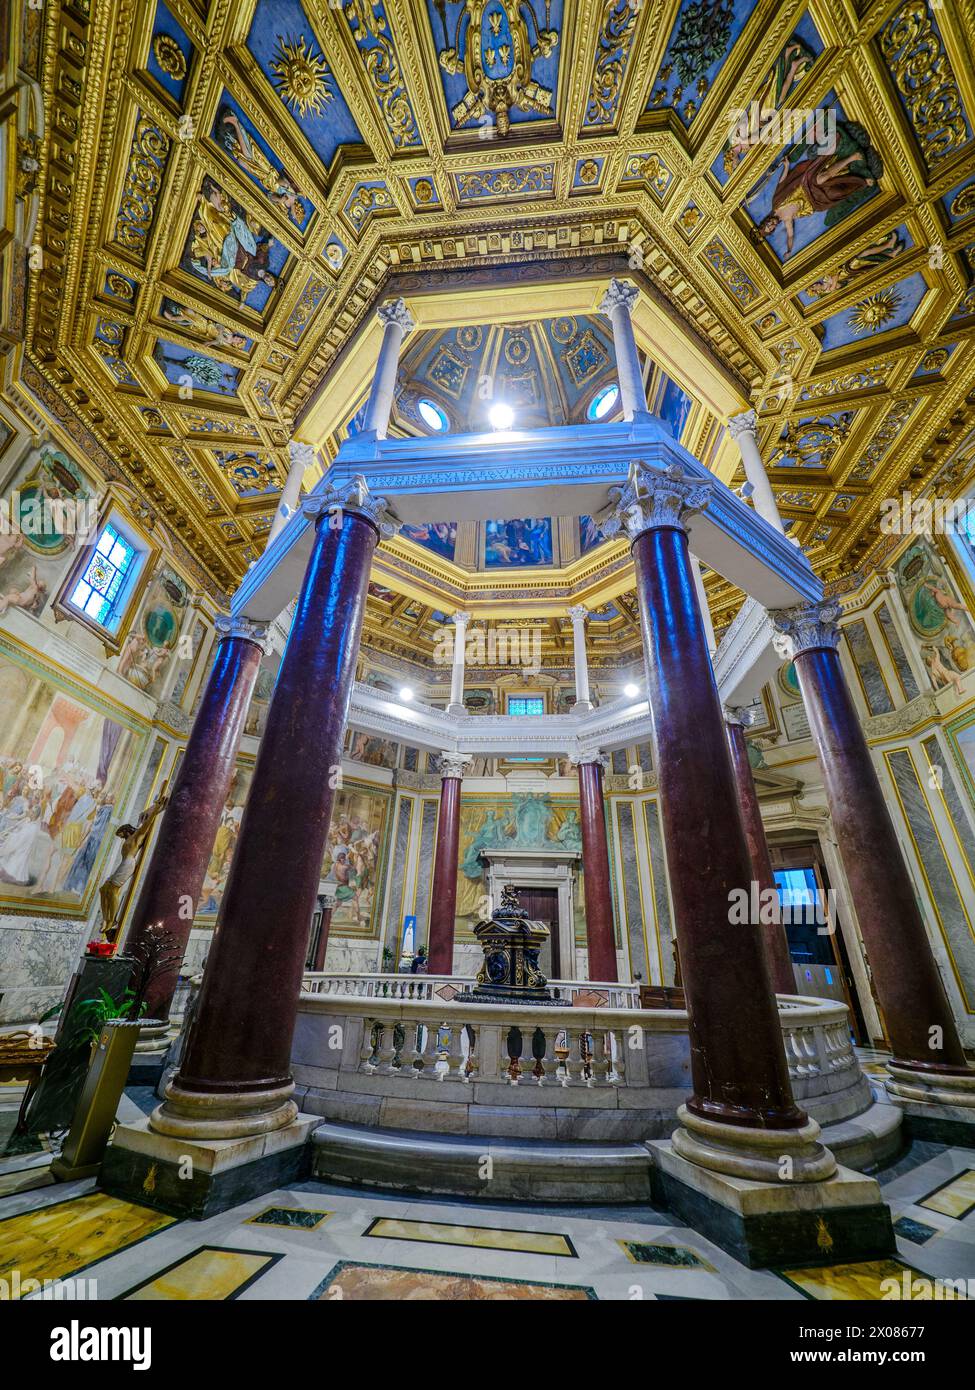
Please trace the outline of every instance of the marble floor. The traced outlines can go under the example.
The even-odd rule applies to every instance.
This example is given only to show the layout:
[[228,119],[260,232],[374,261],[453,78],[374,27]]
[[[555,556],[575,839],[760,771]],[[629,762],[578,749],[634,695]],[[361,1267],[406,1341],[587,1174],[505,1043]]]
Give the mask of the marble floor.
[[424,1199],[310,1182],[275,1191],[203,1222],[182,1221],[99,1194],[92,1180],[12,1192],[0,1198],[0,1279],[86,1279],[86,1297],[107,1300],[483,1300],[487,1299],[652,1300],[880,1299],[882,1280],[907,1276],[975,1280],[975,1150],[916,1143],[895,1165],[878,1175],[896,1224],[898,1259],[784,1272],[750,1271],[705,1239],[651,1206],[587,1209]]

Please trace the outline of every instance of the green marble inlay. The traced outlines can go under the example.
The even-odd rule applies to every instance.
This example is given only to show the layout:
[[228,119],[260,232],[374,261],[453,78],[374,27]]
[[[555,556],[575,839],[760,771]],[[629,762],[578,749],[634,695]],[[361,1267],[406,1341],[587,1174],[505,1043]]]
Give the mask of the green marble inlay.
[[247,1224],[263,1224],[309,1230],[314,1229],[334,1213],[327,1211],[310,1210],[298,1208],[270,1207],[248,1220]]
[[690,1268],[708,1269],[711,1267],[690,1249],[683,1247],[627,1241],[620,1242],[630,1259],[637,1263]]

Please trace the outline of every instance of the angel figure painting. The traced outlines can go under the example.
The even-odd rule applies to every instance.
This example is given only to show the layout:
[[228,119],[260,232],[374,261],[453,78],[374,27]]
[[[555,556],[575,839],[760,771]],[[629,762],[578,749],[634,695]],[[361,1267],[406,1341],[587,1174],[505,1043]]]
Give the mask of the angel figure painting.
[[278,283],[279,274],[287,254],[252,215],[226,193],[214,179],[206,175],[198,197],[181,263],[183,269],[200,279],[212,284],[222,293],[259,310],[265,307]]

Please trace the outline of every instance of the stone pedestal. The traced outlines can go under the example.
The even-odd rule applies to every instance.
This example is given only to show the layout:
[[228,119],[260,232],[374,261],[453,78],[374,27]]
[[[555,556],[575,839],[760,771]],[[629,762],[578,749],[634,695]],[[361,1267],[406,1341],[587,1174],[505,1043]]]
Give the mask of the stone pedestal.
[[778,1267],[806,1263],[813,1265],[880,1258],[897,1253],[889,1210],[883,1202],[877,1181],[847,1168],[838,1167],[828,1181],[801,1183],[775,1182],[717,1173],[703,1168],[681,1156],[672,1141],[654,1140],[646,1145],[652,1157],[651,1185],[654,1203],[675,1213],[682,1223],[692,1227],[750,1268]]
[[170,965],[151,978],[147,990],[148,1011],[154,1018],[167,1019],[224,805],[229,792],[249,703],[267,645],[265,628],[246,621],[219,617],[215,623],[218,636],[212,668],[180,766],[163,813],[153,849],[144,873],[124,946],[127,953],[149,946],[148,932],[161,926]]
[[114,1196],[181,1217],[206,1219],[261,1194],[311,1177],[311,1135],[321,1117],[297,1114],[288,1125],[271,1133],[241,1138],[212,1139],[163,1136],[150,1128],[148,1119],[117,1126],[101,1167],[97,1187]]

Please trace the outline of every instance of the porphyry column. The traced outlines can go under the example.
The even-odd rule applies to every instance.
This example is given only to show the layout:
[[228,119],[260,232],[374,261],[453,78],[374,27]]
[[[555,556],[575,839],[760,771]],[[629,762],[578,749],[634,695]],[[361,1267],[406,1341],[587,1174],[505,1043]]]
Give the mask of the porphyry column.
[[604,755],[598,753],[574,759],[578,770],[589,980],[596,982],[617,982],[618,975],[603,786]]
[[471,761],[467,756],[443,753],[440,759],[442,781],[431,897],[427,973],[445,975],[452,975],[457,891],[461,789],[464,772]]
[[838,648],[840,605],[830,601],[773,612],[780,654],[793,660],[817,753],[838,848],[850,889],[893,1054],[891,1091],[903,1086],[909,1099],[921,1098],[925,1077],[941,1095],[926,1096],[953,1105],[975,1105],[975,1073],[969,1068],[882,789],[840,661]]
[[567,611],[572,624],[573,638],[573,651],[575,678],[575,699],[574,710],[581,713],[589,711],[593,708],[591,698],[586,647],[585,622],[589,612],[584,605],[575,605]]
[[392,535],[396,528],[382,498],[371,497],[362,477],[347,485],[306,499],[303,510],[317,518],[313,544],[263,734],[201,989],[196,1017],[179,1070],[166,1089],[166,1099],[149,1120],[153,1131],[178,1137],[233,1138],[261,1134],[290,1125],[297,1112],[291,1099],[290,1052],[307,945],[337,781],[359,646],[371,560],[380,535]]
[[140,960],[152,946],[153,938],[164,947],[165,964],[149,981],[146,997],[148,1017],[160,1020],[167,1019],[225,802],[229,793],[246,716],[262,658],[268,650],[266,625],[220,616],[215,623],[217,638],[213,662],[180,766],[164,810],[152,854],[146,867],[123,950]]
[[[759,924],[731,912],[748,892],[753,870],[738,808],[736,785],[691,566],[685,521],[711,503],[712,485],[687,476],[677,463],[663,472],[634,461],[625,486],[612,490],[616,509],[600,522],[606,535],[625,530],[632,541],[666,853],[689,1016],[693,1094],[679,1112],[681,1126],[673,1136],[673,1150],[694,1164],[729,1174],[782,1181],[782,1154],[789,1155],[788,1173],[793,1181],[817,1181],[835,1172],[834,1157],[816,1141],[820,1127],[795,1106]],[[759,1131],[775,1132],[764,1143]]]
[[773,989],[778,994],[793,994],[797,991],[786,932],[781,919],[780,902],[772,868],[759,801],[749,757],[745,730],[752,721],[752,711],[746,708],[726,708],[724,712],[726,732],[735,775],[739,808],[752,866],[752,873],[760,905],[760,921]]

